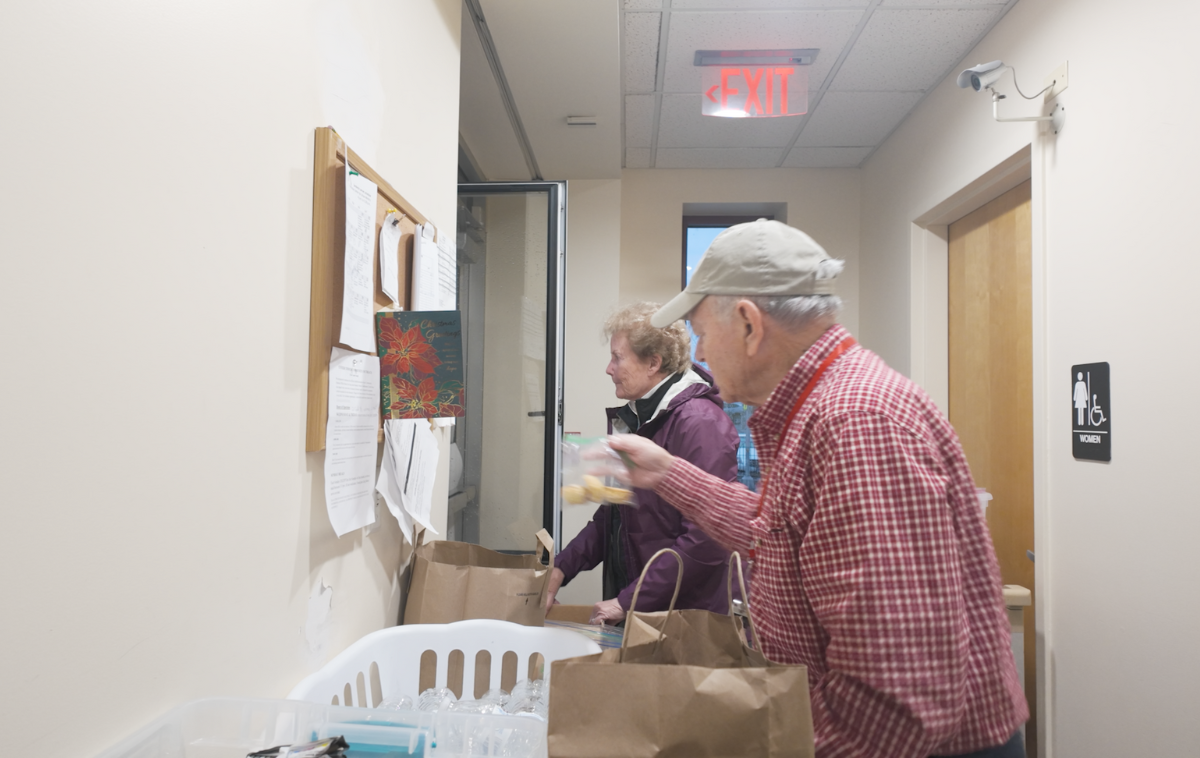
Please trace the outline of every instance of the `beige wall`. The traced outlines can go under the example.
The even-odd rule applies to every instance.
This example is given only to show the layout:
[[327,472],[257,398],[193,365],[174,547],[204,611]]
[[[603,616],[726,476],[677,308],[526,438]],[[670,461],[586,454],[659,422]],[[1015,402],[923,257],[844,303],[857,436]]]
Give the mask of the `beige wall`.
[[[619,301],[620,245],[622,182],[617,180],[573,180],[568,183],[568,230],[566,275],[564,432],[577,432],[589,437],[603,435],[607,429],[604,409],[617,403],[611,379],[604,373],[610,354],[602,333],[603,320]],[[601,600],[601,571],[595,570],[580,575],[558,594],[562,603],[591,604]],[[567,544],[591,518],[595,507],[563,505],[563,546]]]
[[[1,339],[8,357],[0,383],[5,433],[0,452],[5,549],[0,554],[5,596],[0,664],[0,729],[18,750],[51,757],[91,755],[179,702],[214,695],[283,697],[297,681],[351,642],[395,619],[400,536],[387,514],[379,531],[334,537],[322,497],[322,454],[304,454],[314,126],[333,124],[398,190],[440,226],[454,225],[460,0],[139,3],[93,2],[10,4],[0,31],[0,97],[5,104],[0,132],[10,149],[0,179]],[[333,587],[328,615],[309,614],[309,597],[323,585]],[[416,70],[423,72],[419,119],[411,117]]]
[[[1046,756],[1071,757],[1190,754],[1200,668],[1194,633],[1200,622],[1200,569],[1192,539],[1200,530],[1193,472],[1200,407],[1190,399],[1200,365],[1196,346],[1195,283],[1200,277],[1193,224],[1200,153],[1193,131],[1200,109],[1174,76],[1188,71],[1200,10],[1195,4],[1156,2],[1137,5],[1089,0],[1018,3],[963,64],[999,59],[1016,66],[1024,90],[1040,90],[1042,78],[1066,59],[1070,64],[1070,87],[1061,97],[1068,119],[1057,139],[1046,138],[1035,125],[994,123],[988,98],[943,82],[863,168],[862,332],[866,342],[907,371],[919,346],[938,335],[914,333],[909,323],[922,304],[912,301],[909,274],[915,267],[912,223],[1029,144],[1033,182],[1034,242],[1036,553],[1042,676],[1050,731]],[[1106,464],[1075,461],[1069,445],[1069,366],[1094,360],[1112,363],[1113,462]],[[1036,109],[1011,96],[1002,106],[1012,114]]]
[[846,305],[842,320],[851,331],[857,331],[858,317],[860,173],[853,169],[653,170],[623,170],[622,189],[620,297],[623,302],[650,300],[665,302],[681,290],[682,220],[684,203],[787,203],[787,223],[806,231],[833,256],[847,260],[846,272],[839,278],[839,291]]

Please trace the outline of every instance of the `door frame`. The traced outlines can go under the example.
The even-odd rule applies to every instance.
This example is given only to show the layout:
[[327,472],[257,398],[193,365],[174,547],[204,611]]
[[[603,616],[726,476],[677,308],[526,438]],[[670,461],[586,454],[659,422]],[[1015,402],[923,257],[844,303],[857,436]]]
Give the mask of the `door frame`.
[[1047,365],[1046,276],[1046,195],[1045,148],[1037,143],[1028,143],[1019,150],[913,219],[910,230],[910,353],[911,379],[925,389],[946,416],[949,412],[948,226],[1029,179],[1031,184],[1031,258],[1033,434],[1033,489],[1035,576],[1036,673],[1038,753],[1044,757],[1052,754],[1053,676],[1052,597],[1050,577],[1048,455],[1051,430],[1049,409],[1049,373]]
[[566,181],[526,181],[522,182],[474,182],[457,184],[457,194],[507,194],[537,192],[548,192],[547,231],[547,284],[546,299],[547,317],[545,384],[546,407],[544,411],[547,425],[544,446],[545,486],[543,496],[543,526],[551,532],[557,552],[561,550],[561,445],[563,422],[565,272],[568,185]]

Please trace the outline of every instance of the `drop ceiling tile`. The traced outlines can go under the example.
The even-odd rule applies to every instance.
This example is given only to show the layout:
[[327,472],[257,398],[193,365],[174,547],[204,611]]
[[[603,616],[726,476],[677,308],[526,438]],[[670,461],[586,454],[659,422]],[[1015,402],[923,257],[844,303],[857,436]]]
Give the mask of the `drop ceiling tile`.
[[[559,0],[479,0],[522,122],[541,173],[554,179],[599,178],[619,177],[622,157],[620,15],[617,3],[563,2]],[[567,116],[595,116],[598,126],[577,128],[566,125]]]
[[858,167],[874,148],[871,147],[794,147],[789,153],[783,165],[789,168],[825,168]]
[[624,93],[645,93],[654,91],[656,80],[661,13],[626,13],[624,17]]
[[927,90],[936,85],[951,66],[969,51],[975,40],[999,19],[999,8],[929,10],[931,9],[875,10],[829,89],[841,91],[880,91]]
[[638,147],[649,148],[652,143],[653,123],[655,103],[655,95],[634,95],[625,97],[625,147]]
[[650,168],[651,149],[647,148],[627,148],[625,156],[625,168]]
[[684,168],[707,169],[738,168],[773,168],[777,165],[781,151],[777,148],[659,148],[656,155],[655,168]]
[[816,48],[820,50],[814,63],[809,68],[810,89],[815,90],[821,85],[850,38],[862,15],[862,10],[812,11],[673,12],[671,16],[664,86],[666,92],[698,92],[702,91],[700,68],[693,65],[695,50],[799,48]]
[[663,0],[624,0],[623,5],[623,10],[660,10],[663,5]]
[[872,147],[879,144],[908,113],[924,95],[918,92],[827,92],[813,111],[795,146],[802,147]]
[[865,8],[870,4],[868,0],[673,0],[671,7],[675,10],[689,9],[724,10],[768,9],[772,8],[789,9],[802,9],[806,7],[818,7],[822,8],[841,7],[854,7]]
[[663,95],[662,108],[659,121],[658,148],[719,147],[783,147],[789,144],[799,125],[799,117],[758,118],[726,118],[701,115],[703,95],[695,94],[671,95]]

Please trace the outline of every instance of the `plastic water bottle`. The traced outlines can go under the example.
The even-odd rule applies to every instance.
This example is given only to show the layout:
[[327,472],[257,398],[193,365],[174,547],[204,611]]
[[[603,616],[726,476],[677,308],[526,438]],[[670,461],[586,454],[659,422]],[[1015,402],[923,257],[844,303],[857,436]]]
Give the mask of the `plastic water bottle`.
[[515,685],[510,695],[510,699],[504,707],[505,711],[511,714],[518,715],[534,716],[548,721],[548,688],[544,679],[528,681],[523,680]]
[[379,704],[377,708],[383,710],[406,711],[414,710],[414,701],[412,697],[405,695],[395,697],[386,699]]
[[441,710],[446,708],[453,703],[457,701],[455,694],[449,688],[431,688],[421,693],[418,699],[417,706],[418,710],[432,712]]

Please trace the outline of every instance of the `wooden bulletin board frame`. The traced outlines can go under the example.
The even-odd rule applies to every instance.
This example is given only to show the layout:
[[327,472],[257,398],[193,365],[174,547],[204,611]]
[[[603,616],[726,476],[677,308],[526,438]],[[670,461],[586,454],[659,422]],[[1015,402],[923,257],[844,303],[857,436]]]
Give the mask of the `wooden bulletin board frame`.
[[[374,301],[376,313],[392,306],[391,299],[384,294],[379,276],[379,232],[388,212],[393,209],[402,213],[398,291],[404,299],[400,304],[406,311],[411,309],[411,295],[413,241],[417,225],[427,223],[427,219],[351,149],[331,127],[316,128],[315,140],[312,235],[312,269],[310,303],[310,328],[306,433],[306,452],[324,450],[328,411],[329,362],[332,347],[354,350],[338,341],[340,335],[345,261],[345,167],[348,160],[351,169],[377,185],[377,199],[372,267],[375,283]],[[382,441],[382,421],[379,435]]]

